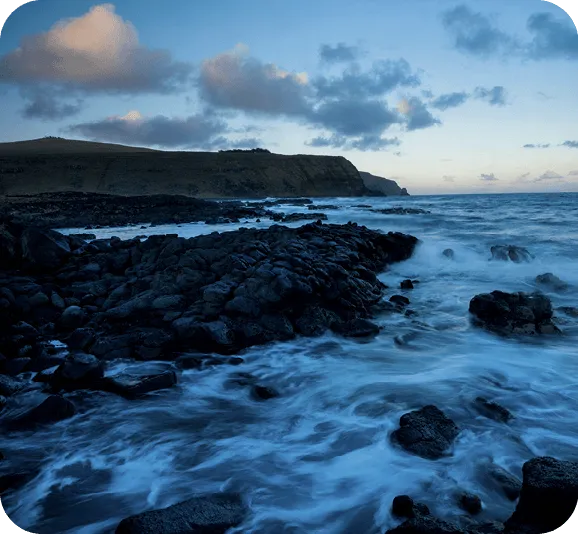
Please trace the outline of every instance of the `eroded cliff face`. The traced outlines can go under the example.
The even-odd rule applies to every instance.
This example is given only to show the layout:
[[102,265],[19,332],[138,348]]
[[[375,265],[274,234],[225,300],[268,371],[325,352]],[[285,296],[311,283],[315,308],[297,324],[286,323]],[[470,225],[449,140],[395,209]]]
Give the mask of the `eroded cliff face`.
[[401,188],[395,181],[377,176],[367,172],[360,172],[364,185],[374,193],[389,196],[409,196],[409,194],[405,188]]
[[141,152],[137,153],[35,154],[0,154],[0,195],[29,194],[43,192],[75,191],[109,193],[124,195],[177,194],[206,198],[273,197],[360,196],[371,194],[354,165],[343,157],[299,155],[289,156],[263,153]]

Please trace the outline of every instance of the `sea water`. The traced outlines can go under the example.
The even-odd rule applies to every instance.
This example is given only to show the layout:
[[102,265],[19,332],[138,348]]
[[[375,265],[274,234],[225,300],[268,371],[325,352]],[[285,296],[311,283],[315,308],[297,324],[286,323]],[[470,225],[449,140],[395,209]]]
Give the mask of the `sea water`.
[[[410,233],[421,240],[411,260],[393,265],[379,277],[389,286],[386,298],[399,292],[409,297],[414,316],[391,314],[376,317],[382,333],[370,341],[352,341],[330,334],[317,338],[306,338],[249,349],[242,354],[245,364],[182,372],[178,386],[133,402],[102,393],[77,393],[78,416],[33,432],[0,435],[0,451],[19,460],[21,468],[39,468],[39,474],[23,488],[6,495],[1,502],[12,520],[22,528],[40,534],[98,534],[112,532],[122,518],[148,509],[165,507],[200,493],[237,490],[248,498],[252,513],[237,531],[264,534],[293,533],[379,533],[399,523],[389,513],[393,497],[403,493],[427,504],[436,516],[460,522],[464,513],[456,506],[455,491],[465,490],[477,493],[485,504],[479,520],[505,520],[515,508],[486,474],[491,462],[521,478],[522,463],[538,454],[578,461],[578,319],[555,312],[563,336],[505,339],[471,326],[468,303],[475,294],[492,291],[535,291],[535,276],[550,271],[571,285],[569,290],[558,292],[540,288],[551,298],[554,308],[578,305],[578,194],[532,194],[407,197],[403,198],[318,198],[315,203],[339,205],[339,210],[324,210],[330,223],[356,222],[373,229]],[[389,438],[403,413],[434,403],[456,422],[461,430],[450,455],[434,462],[413,456],[392,445]],[[172,233],[187,237],[242,227],[267,227],[270,220],[227,225],[192,224],[90,230],[100,238]],[[261,383],[275,387],[282,396],[263,402],[252,400],[247,389],[230,384],[239,371],[255,374]],[[478,415],[471,404],[478,395],[500,403],[516,416],[508,425]],[[536,257],[531,263],[489,261],[491,245],[510,244],[525,247]],[[399,206],[430,210],[430,214],[386,215],[356,206],[369,203],[375,209]],[[412,291],[398,290],[401,279],[420,280]],[[276,206],[276,211],[309,213],[308,207]],[[454,250],[454,260],[441,254],[446,247]],[[171,364],[158,362],[158,369]]]

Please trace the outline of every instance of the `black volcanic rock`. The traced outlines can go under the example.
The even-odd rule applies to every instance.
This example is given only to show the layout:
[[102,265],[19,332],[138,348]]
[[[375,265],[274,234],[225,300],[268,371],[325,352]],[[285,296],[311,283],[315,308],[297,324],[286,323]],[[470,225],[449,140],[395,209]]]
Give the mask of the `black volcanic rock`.
[[451,419],[435,406],[430,405],[403,415],[400,419],[400,428],[392,433],[391,437],[394,443],[398,444],[408,452],[432,460],[438,459],[445,455],[452,445],[459,433],[459,429]]
[[199,496],[163,509],[145,512],[122,520],[116,529],[114,534],[224,534],[230,529],[240,524],[244,519],[247,513],[247,508],[238,494],[219,493],[210,495]]
[[469,311],[475,318],[474,323],[489,330],[505,334],[521,334],[554,333],[559,331],[552,321],[553,312],[550,300],[545,296],[539,293],[528,294],[520,292],[512,294],[494,290],[492,293],[476,295],[470,302]]
[[531,534],[540,534],[553,531],[562,526],[572,515],[578,502],[578,462],[562,461],[549,457],[539,457],[526,462],[523,467],[523,482],[519,501],[515,511],[506,523],[506,532],[516,532],[521,531]]
[[492,259],[502,261],[511,261],[515,263],[530,262],[534,257],[526,248],[510,245],[496,245],[491,247]]

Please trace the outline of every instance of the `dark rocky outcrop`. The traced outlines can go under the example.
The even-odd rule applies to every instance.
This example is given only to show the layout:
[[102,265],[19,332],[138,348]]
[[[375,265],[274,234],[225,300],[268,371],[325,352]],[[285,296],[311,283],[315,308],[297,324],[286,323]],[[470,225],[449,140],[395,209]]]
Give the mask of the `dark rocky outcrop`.
[[522,531],[530,534],[540,534],[553,531],[561,526],[568,520],[575,510],[578,500],[578,462],[561,461],[550,457],[539,457],[526,462],[523,467],[523,482],[519,501],[515,511],[506,523],[506,532],[513,532]]
[[12,419],[6,421],[6,425],[11,429],[33,428],[39,425],[54,423],[71,417],[76,414],[76,409],[74,404],[69,400],[57,395],[51,395],[37,406]]
[[543,273],[545,274],[538,275],[535,280],[537,284],[546,286],[557,291],[563,291],[569,288],[569,285],[558,277],[552,273]]
[[387,215],[400,215],[423,214],[427,214],[431,213],[430,211],[418,208],[391,207],[393,208],[377,209],[372,209],[373,212],[379,213]]
[[196,497],[164,509],[146,512],[124,519],[115,530],[115,534],[224,534],[230,529],[237,526],[244,520],[247,513],[247,509],[239,495],[234,494],[221,493]]
[[374,193],[384,196],[409,196],[409,194],[405,188],[401,188],[395,181],[377,176],[367,172],[360,171],[359,173],[366,187]]
[[403,415],[400,419],[400,428],[394,431],[391,436],[392,440],[410,453],[432,460],[438,459],[445,455],[452,445],[459,433],[459,429],[454,422],[435,406],[430,405]]
[[509,422],[513,417],[511,413],[508,410],[497,403],[488,400],[482,397],[477,397],[474,402],[474,406],[479,413],[484,416],[497,421],[505,423]]
[[[200,198],[232,198],[359,196],[371,194],[354,165],[343,157],[241,152],[180,152],[154,151],[108,144],[62,140],[49,142],[50,150],[43,150],[43,140],[0,144],[0,190],[6,195],[34,194],[40,192],[74,191],[126,195],[150,195],[161,194],[184,195]],[[11,173],[8,169],[20,169],[19,173]]]
[[395,516],[409,519],[421,516],[426,516],[430,514],[430,512],[427,506],[421,503],[416,503],[409,495],[401,495],[394,498],[392,504],[392,514]]
[[492,259],[500,261],[511,261],[515,263],[530,262],[534,257],[526,248],[510,245],[496,245],[491,247]]
[[469,492],[461,492],[457,497],[457,502],[460,507],[465,511],[472,515],[476,515],[481,512],[482,508],[482,502],[479,496]]
[[177,384],[177,376],[175,372],[171,370],[158,373],[139,376],[127,373],[123,373],[102,379],[99,388],[105,391],[117,394],[128,399],[136,399],[152,392],[170,388]]
[[527,294],[522,292],[516,293],[507,293],[499,291],[493,291],[492,293],[476,295],[470,302],[469,311],[474,317],[474,324],[495,332],[505,334],[546,334],[558,332],[558,328],[553,324],[552,319],[553,314],[551,302],[547,297],[539,293]]

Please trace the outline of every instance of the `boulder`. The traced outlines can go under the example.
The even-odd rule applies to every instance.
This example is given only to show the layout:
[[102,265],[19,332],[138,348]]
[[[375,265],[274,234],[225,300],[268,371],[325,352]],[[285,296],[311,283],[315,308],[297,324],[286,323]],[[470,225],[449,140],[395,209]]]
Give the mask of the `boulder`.
[[522,485],[522,482],[516,477],[498,465],[492,463],[486,466],[485,472],[493,482],[509,500],[514,501],[519,497]]
[[52,270],[58,268],[71,254],[70,244],[66,236],[54,231],[31,227],[26,229],[22,232],[21,239],[22,258],[26,261],[35,269],[43,269]]
[[257,384],[257,385],[252,386],[251,390],[251,394],[254,399],[259,400],[266,400],[278,397],[279,395],[278,391],[270,386],[266,386]]
[[245,518],[247,510],[239,494],[218,493],[203,496],[199,496],[163,509],[145,512],[122,520],[116,529],[114,534],[224,534],[230,529],[239,525]]
[[412,280],[406,279],[407,280],[403,280],[400,284],[400,288],[403,289],[413,289],[414,287]]
[[56,389],[72,390],[83,389],[99,389],[100,380],[104,377],[104,364],[91,354],[79,353],[70,354],[62,364],[57,369],[52,376],[51,385]]
[[332,332],[333,331],[340,334],[345,337],[361,338],[362,337],[372,337],[378,335],[380,330],[378,325],[367,319],[357,318],[343,322],[336,322],[331,325]]
[[410,304],[410,300],[406,297],[402,295],[394,295],[388,300],[397,306],[402,307],[406,306]]
[[480,497],[472,493],[468,492],[461,492],[457,497],[457,504],[465,511],[472,515],[476,515],[481,512],[482,508],[482,502]]
[[500,261],[511,261],[515,263],[530,262],[534,257],[526,248],[509,245],[496,245],[491,247],[492,259]]
[[71,330],[77,329],[82,326],[86,319],[86,313],[81,307],[77,306],[70,306],[65,309],[60,318],[59,322],[59,326],[64,329]]
[[135,399],[143,396],[148,393],[172,387],[177,384],[177,375],[173,370],[168,370],[160,373],[140,376],[127,373],[123,373],[109,377],[105,377],[101,382],[101,389],[121,396],[128,399]]
[[578,500],[578,462],[562,461],[549,457],[539,457],[526,462],[523,467],[523,480],[520,498],[515,511],[506,523],[506,530],[514,532],[522,529],[529,534],[540,534],[556,530],[564,524],[575,511]]
[[401,517],[409,519],[419,516],[426,516],[430,514],[430,512],[427,506],[423,504],[414,502],[412,498],[407,495],[401,495],[394,498],[392,504],[392,514],[397,517]]
[[477,397],[474,402],[474,406],[480,414],[499,422],[507,423],[513,418],[512,414],[508,410],[497,403],[488,400],[482,397]]
[[536,277],[536,283],[538,284],[547,286],[557,291],[562,291],[568,289],[569,285],[558,277],[551,273],[544,273]]
[[499,291],[493,291],[492,293],[476,295],[470,302],[469,309],[474,318],[474,324],[495,332],[503,334],[528,334],[551,333],[559,331],[552,321],[553,312],[550,300],[545,296],[539,293],[526,294],[522,292],[514,293],[507,293]]
[[2,374],[0,374],[0,395],[5,397],[9,397],[24,387],[24,382]]
[[442,252],[443,256],[444,256],[449,259],[454,259],[455,255],[454,249],[448,248]]
[[403,415],[400,419],[400,428],[394,431],[391,436],[392,440],[408,452],[432,460],[439,459],[447,453],[459,433],[459,429],[454,422],[435,406],[430,405]]
[[38,425],[53,423],[73,417],[76,413],[76,408],[72,402],[58,395],[50,395],[39,405],[8,421],[8,426],[12,429],[32,428]]

